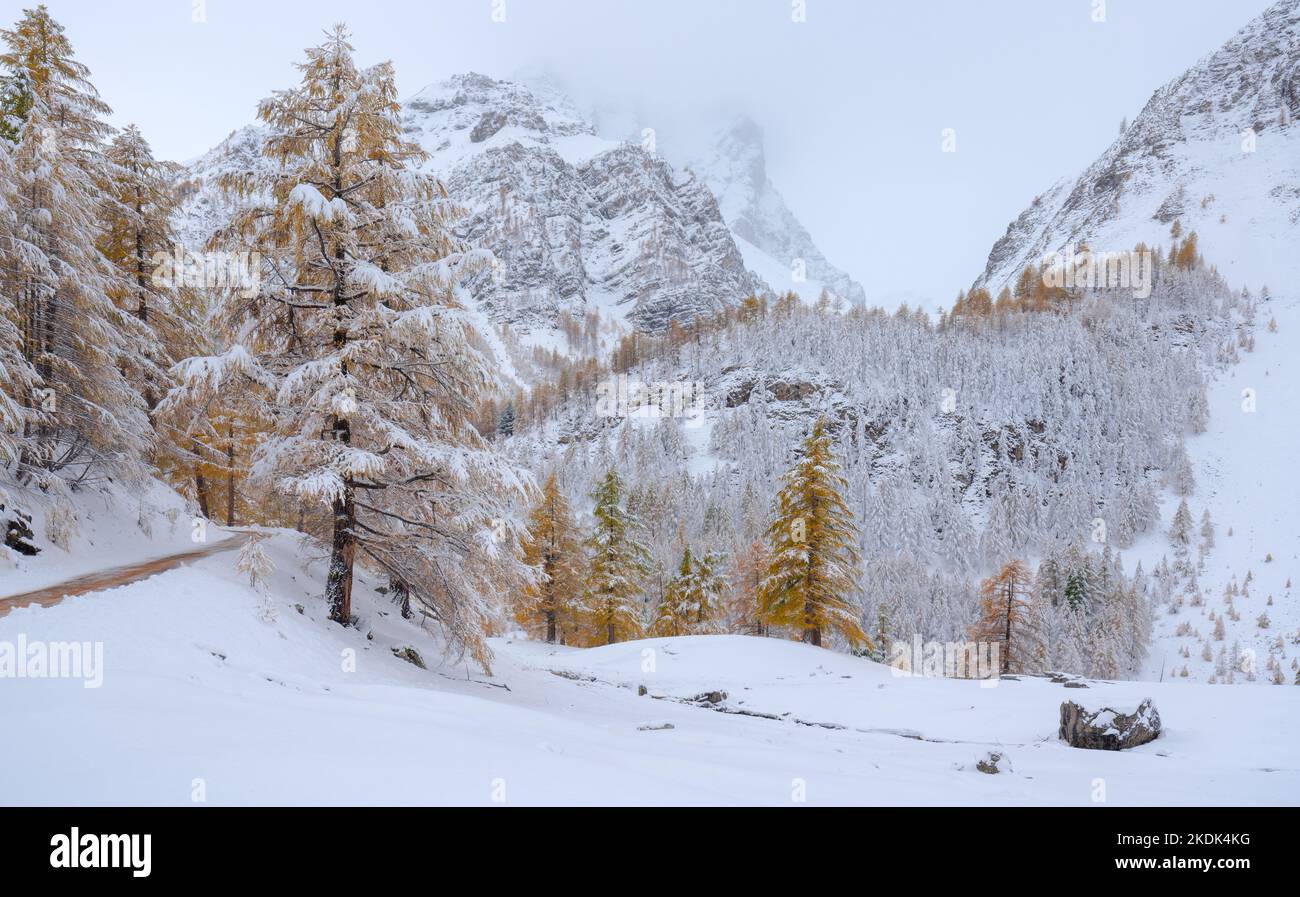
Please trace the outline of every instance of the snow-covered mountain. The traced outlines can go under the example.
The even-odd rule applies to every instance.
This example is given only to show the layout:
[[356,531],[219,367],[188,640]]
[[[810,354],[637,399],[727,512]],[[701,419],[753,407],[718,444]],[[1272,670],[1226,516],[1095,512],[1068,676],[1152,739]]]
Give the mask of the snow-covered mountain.
[[[602,139],[563,95],[469,73],[424,88],[404,104],[404,128],[430,155],[426,168],[437,174],[466,213],[457,225],[459,237],[472,245],[491,249],[498,260],[467,283],[481,310],[496,324],[507,323],[518,334],[553,327],[562,311],[580,318],[593,309],[651,332],[664,329],[671,320],[687,321],[771,288],[749,269],[707,185],[640,146]],[[222,171],[264,164],[257,158],[262,129],[254,125],[240,129],[190,166],[177,228],[190,246],[202,242],[231,210],[214,185]]]
[[816,299],[822,287],[856,305],[866,304],[864,287],[828,261],[802,223],[797,219],[768,175],[762,128],[748,116],[739,116],[715,133],[707,153],[689,163],[690,169],[707,183],[717,197],[722,212],[750,267],[764,275],[777,290],[793,289],[806,299]]
[[491,248],[501,264],[470,282],[471,289],[490,318],[524,331],[552,326],[561,310],[578,315],[595,308],[629,319],[644,330],[660,331],[672,320],[690,321],[767,287],[748,270],[707,186],[638,145],[603,140],[559,93],[536,93],[518,84],[469,73],[423,89],[405,104],[406,131],[432,155],[427,166],[445,180],[453,197],[468,211],[459,228],[466,241]]
[[1114,143],[1080,177],[1063,179],[1033,201],[992,247],[986,268],[975,283],[997,292],[1027,265],[1039,263],[1044,254],[1086,241],[1093,250],[1124,251],[1139,242],[1168,245],[1171,223],[1179,218],[1184,231],[1196,230],[1202,248],[1231,282],[1255,286],[1281,283],[1300,273],[1300,125],[1300,0],[1281,0],[1240,30],[1229,42],[1156,92]]

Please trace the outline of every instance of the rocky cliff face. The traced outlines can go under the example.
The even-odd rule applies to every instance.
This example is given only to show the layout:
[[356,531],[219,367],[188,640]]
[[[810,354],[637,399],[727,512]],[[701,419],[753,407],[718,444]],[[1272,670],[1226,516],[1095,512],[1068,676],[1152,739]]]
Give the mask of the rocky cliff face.
[[1294,248],[1300,238],[1300,55],[1300,0],[1281,0],[1250,23],[1222,47],[1158,91],[1106,152],[1079,177],[1060,181],[1035,200],[992,247],[986,268],[975,283],[997,291],[1025,267],[1069,243],[1087,243],[1094,249],[1125,250],[1139,241],[1168,244],[1169,225],[1179,218],[1184,231],[1196,230],[1204,253],[1231,279],[1256,285],[1300,274]]
[[430,153],[429,168],[440,175],[467,213],[458,226],[462,239],[492,249],[500,263],[469,284],[481,307],[493,320],[524,332],[553,326],[561,311],[578,316],[596,308],[648,331],[662,330],[671,320],[687,321],[769,288],[746,267],[708,187],[640,146],[601,139],[562,96],[471,73],[425,89],[405,104],[406,131]]
[[[594,310],[649,332],[713,312],[750,294],[794,289],[812,302],[823,287],[851,303],[865,302],[862,286],[828,262],[767,177],[761,130],[749,119],[739,119],[719,131],[705,156],[677,167],[641,144],[600,137],[589,119],[555,85],[542,81],[522,84],[469,73],[424,88],[404,104],[404,131],[431,155],[426,167],[439,176],[466,213],[457,230],[466,242],[492,249],[500,264],[477,275],[468,285],[481,310],[494,322],[508,324],[520,334],[551,329],[563,311],[578,317]],[[265,129],[252,125],[240,129],[187,168],[176,225],[186,245],[198,248],[233,210],[214,185],[222,172],[266,165],[259,152]],[[796,282],[791,272],[801,261],[807,278]]]

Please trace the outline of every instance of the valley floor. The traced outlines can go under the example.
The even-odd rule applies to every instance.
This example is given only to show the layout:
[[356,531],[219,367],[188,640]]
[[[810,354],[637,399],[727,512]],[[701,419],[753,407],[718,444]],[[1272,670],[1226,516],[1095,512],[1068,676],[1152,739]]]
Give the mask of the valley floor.
[[[646,640],[584,651],[496,638],[493,677],[441,656],[437,635],[405,620],[364,581],[358,589],[359,630],[329,624],[320,595],[321,560],[303,562],[296,534],[279,532],[265,544],[277,567],[264,597],[233,572],[234,555],[217,555],[118,589],[70,598],[55,607],[17,609],[0,620],[0,642],[84,640],[103,643],[103,683],[95,689],[76,679],[0,679],[0,707],[7,735],[0,780],[2,804],[272,804],[962,804],[1300,804],[1300,689],[1214,686],[1186,683],[1091,683],[1085,691],[1029,677],[985,687],[974,681],[904,678],[875,663],[790,642],[734,636]],[[1074,750],[1056,739],[1060,702],[1132,703],[1149,694],[1163,717],[1166,732],[1155,742],[1121,753]],[[997,776],[979,773],[974,764],[990,749],[1007,753],[1013,769]],[[775,721],[682,702],[711,691],[726,692],[720,708],[776,715]],[[413,646],[431,668],[419,669],[391,652]]]

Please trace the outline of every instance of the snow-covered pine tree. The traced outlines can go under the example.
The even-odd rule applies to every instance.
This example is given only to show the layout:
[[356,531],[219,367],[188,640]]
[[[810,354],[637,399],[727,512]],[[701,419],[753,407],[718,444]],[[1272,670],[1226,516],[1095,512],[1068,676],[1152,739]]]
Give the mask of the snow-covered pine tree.
[[1189,547],[1193,530],[1193,519],[1185,499],[1181,499],[1171,523],[1168,535],[1177,555],[1185,557]]
[[120,273],[98,249],[100,199],[109,176],[101,142],[112,129],[102,120],[110,111],[89,82],[89,71],[75,56],[62,28],[42,5],[26,12],[13,29],[0,31],[6,50],[0,56],[0,66],[19,75],[28,92],[25,113],[14,125],[17,141],[12,150],[10,171],[15,185],[8,238],[0,248],[0,291],[11,297],[24,359],[39,379],[27,393],[10,396],[25,407],[15,476],[39,479],[46,486],[62,481],[89,482],[108,477],[130,480],[142,475],[152,437],[143,398],[122,373],[135,352],[130,333],[110,297],[120,282]]
[[675,636],[689,634],[704,634],[721,631],[722,596],[728,584],[720,572],[721,559],[714,553],[696,557],[686,545],[677,573],[669,583],[664,596],[657,609],[652,631],[656,636]]
[[1213,549],[1215,545],[1215,530],[1208,507],[1203,512],[1200,523],[1199,531],[1202,541],[1202,549],[1208,552]]
[[226,296],[218,317],[235,342],[220,357],[191,359],[178,366],[184,390],[218,388],[231,400],[255,405],[248,416],[267,423],[269,433],[256,452],[252,474],[309,506],[329,508],[331,556],[325,591],[332,619],[345,625],[351,620],[351,587],[357,554],[409,588],[412,600],[441,624],[450,644],[468,649],[483,666],[491,659],[483,634],[501,595],[522,587],[527,571],[514,552],[522,526],[511,509],[527,487],[527,477],[488,447],[468,421],[493,372],[455,291],[460,275],[488,259],[485,253],[463,251],[447,229],[455,212],[438,180],[417,170],[424,153],[403,139],[393,69],[389,63],[358,70],[345,27],[338,26],[298,64],[302,82],[261,102],[258,114],[271,131],[263,151],[277,163],[266,171],[240,172],[222,180],[243,202],[230,227],[213,237],[227,251],[261,252],[262,274],[256,297]]
[[573,644],[578,641],[581,628],[587,616],[581,603],[583,560],[575,521],[567,500],[559,488],[555,474],[551,473],[544,482],[539,500],[531,512],[524,544],[523,562],[539,571],[540,579],[524,587],[515,608],[515,618],[532,636],[552,643]]
[[509,401],[505,407],[497,423],[497,435],[502,436],[512,436],[515,428],[516,414],[513,401]]
[[857,548],[859,533],[843,497],[848,486],[831,451],[831,439],[822,420],[817,420],[803,444],[801,456],[785,474],[774,504],[774,515],[767,532],[772,557],[759,594],[760,613],[766,625],[792,628],[801,632],[804,641],[820,647],[825,631],[835,632],[853,647],[872,645],[861,626],[861,610],[855,598],[860,558]]
[[585,542],[589,558],[583,602],[589,608],[592,633],[595,643],[608,644],[639,637],[643,629],[642,584],[649,571],[649,554],[641,540],[640,523],[622,508],[623,482],[614,469],[609,469],[594,492],[593,527]]

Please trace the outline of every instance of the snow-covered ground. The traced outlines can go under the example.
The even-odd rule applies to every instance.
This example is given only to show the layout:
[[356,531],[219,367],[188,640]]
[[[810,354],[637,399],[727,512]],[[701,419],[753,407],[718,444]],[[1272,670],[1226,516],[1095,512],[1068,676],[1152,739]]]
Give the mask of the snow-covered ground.
[[[869,661],[791,642],[735,636],[655,639],[581,651],[498,637],[492,677],[440,653],[437,633],[402,619],[367,579],[357,586],[358,629],[328,623],[320,586],[324,565],[290,533],[279,533],[265,543],[276,568],[262,596],[234,571],[235,554],[212,557],[139,583],[0,617],[0,640],[102,642],[102,685],[91,689],[78,679],[0,679],[0,707],[8,737],[0,777],[0,803],[13,804],[239,804],[309,803],[462,804],[1092,804],[1292,804],[1300,802],[1300,689],[1237,688],[1186,683],[1092,683],[1085,691],[1030,677],[985,687],[974,681],[905,678]],[[1056,740],[1061,701],[1130,704],[1152,696],[1167,728],[1157,741],[1122,753],[1077,750]],[[990,749],[1007,753],[1013,770],[996,776],[979,773],[974,765]],[[414,646],[430,668],[421,670],[391,652]],[[682,702],[716,690],[727,694],[717,707]]]

